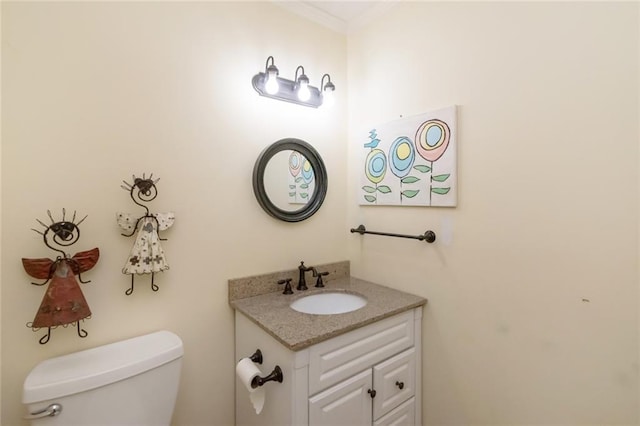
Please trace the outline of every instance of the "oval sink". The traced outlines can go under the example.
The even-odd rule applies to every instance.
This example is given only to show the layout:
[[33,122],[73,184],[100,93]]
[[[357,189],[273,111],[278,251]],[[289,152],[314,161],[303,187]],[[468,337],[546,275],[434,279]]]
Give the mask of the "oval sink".
[[341,292],[324,292],[302,297],[292,302],[290,306],[292,309],[302,313],[323,315],[327,315],[345,313],[354,311],[363,307],[367,304],[367,300],[361,296],[353,294]]

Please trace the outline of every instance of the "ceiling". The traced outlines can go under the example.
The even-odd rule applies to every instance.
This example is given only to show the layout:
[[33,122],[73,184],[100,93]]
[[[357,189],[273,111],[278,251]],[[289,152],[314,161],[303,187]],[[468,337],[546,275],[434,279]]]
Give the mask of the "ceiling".
[[337,1],[333,0],[317,1],[306,0],[280,1],[275,0],[277,4],[315,22],[319,23],[339,32],[345,33],[356,28],[372,18],[382,13],[399,0],[355,1]]
[[348,23],[356,19],[365,13],[378,3],[374,1],[302,1],[302,2],[319,9]]

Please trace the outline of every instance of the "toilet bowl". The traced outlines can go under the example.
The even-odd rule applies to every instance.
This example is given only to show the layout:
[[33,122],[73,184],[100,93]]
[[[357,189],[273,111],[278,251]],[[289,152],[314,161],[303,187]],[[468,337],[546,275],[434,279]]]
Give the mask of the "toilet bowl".
[[166,426],[170,425],[177,394],[184,346],[178,336],[168,331],[159,331],[150,334],[46,360],[38,364],[29,374],[24,382],[22,403],[26,405],[28,413],[25,417],[30,420],[32,426],[80,425],[85,426]]

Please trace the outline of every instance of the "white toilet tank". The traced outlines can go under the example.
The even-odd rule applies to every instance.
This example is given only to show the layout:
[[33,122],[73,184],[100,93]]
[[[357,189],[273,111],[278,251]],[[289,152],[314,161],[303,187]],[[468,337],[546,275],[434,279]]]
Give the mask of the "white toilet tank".
[[178,336],[168,331],[159,331],[150,334],[46,360],[37,365],[30,373],[24,382],[23,401],[28,410],[27,416],[34,417],[33,413],[45,410],[54,404],[61,405],[61,410],[56,416],[47,416],[30,420],[33,426],[75,425],[90,426],[159,426],[170,425],[178,388],[184,346]]

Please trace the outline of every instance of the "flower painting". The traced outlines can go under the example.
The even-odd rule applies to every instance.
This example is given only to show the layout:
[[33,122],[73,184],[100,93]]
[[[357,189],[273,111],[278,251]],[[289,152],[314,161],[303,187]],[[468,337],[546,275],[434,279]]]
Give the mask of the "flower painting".
[[370,128],[367,136],[357,142],[363,147],[363,165],[357,193],[359,205],[370,205],[433,206],[452,207],[457,205],[457,184],[456,161],[457,157],[456,128],[456,107],[452,106],[447,108],[397,120]]
[[315,178],[314,171],[311,164],[305,156],[296,151],[291,151],[288,160],[288,200],[290,204],[306,204],[314,192],[315,188]]

